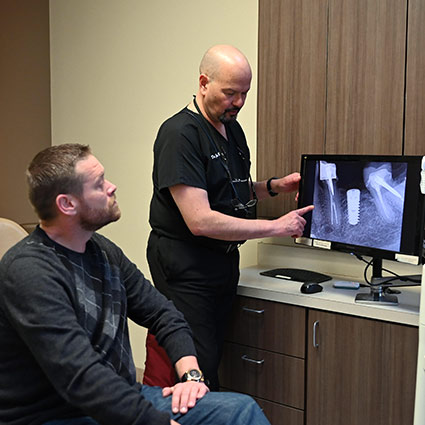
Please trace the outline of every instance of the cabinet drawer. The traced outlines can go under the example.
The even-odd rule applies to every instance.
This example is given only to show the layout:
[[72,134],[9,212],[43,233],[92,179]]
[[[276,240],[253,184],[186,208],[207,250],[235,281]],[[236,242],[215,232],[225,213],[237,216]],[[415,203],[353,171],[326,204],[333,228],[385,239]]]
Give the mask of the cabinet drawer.
[[273,425],[304,425],[304,412],[300,410],[279,404],[254,397],[258,404],[263,409],[264,413],[269,421]]
[[220,371],[220,383],[224,388],[258,397],[300,409],[304,409],[304,360],[236,344],[226,342],[224,348],[223,356]]
[[226,340],[232,342],[302,358],[305,358],[305,335],[306,317],[305,308],[252,298],[248,297],[238,296],[232,311],[232,316]]

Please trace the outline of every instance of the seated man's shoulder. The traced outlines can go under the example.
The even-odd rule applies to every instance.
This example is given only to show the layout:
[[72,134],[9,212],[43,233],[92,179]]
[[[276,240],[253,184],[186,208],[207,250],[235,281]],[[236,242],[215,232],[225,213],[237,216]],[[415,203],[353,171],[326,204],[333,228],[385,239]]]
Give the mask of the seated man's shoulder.
[[7,251],[1,259],[0,264],[4,267],[11,264],[15,259],[20,258],[31,257],[36,256],[40,251],[44,251],[48,249],[39,238],[32,234],[30,234],[18,242]]

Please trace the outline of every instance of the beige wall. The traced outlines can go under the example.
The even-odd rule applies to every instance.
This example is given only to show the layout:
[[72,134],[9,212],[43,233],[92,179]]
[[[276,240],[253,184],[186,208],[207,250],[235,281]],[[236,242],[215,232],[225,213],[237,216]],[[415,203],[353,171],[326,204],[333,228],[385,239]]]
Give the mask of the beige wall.
[[38,222],[36,216],[27,198],[27,191],[25,179],[25,170],[29,162],[37,152],[51,144],[50,125],[50,84],[49,33],[49,0],[1,0],[0,5],[0,180],[0,217],[5,217],[22,224]]
[[[256,124],[257,0],[214,1],[196,0],[173,1],[169,0],[50,0],[52,134],[53,145],[68,142],[88,143],[106,168],[107,178],[118,185],[118,198],[123,214],[121,221],[106,228],[103,232],[119,244],[130,258],[148,275],[145,253],[146,243],[149,231],[148,214],[151,194],[152,148],[156,133],[161,122],[186,105],[197,88],[198,64],[206,48],[218,43],[230,43],[240,48],[247,56],[253,68],[254,78],[252,88],[239,120],[245,129],[255,166]],[[131,326],[136,365],[142,366],[144,359],[144,333]],[[243,247],[242,265],[256,264],[256,242],[249,242]]]

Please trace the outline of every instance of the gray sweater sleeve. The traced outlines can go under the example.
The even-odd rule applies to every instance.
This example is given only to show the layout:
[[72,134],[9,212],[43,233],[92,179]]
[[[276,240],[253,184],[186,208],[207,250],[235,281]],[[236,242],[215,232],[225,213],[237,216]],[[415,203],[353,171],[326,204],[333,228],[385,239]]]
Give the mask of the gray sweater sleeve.
[[128,316],[136,323],[149,329],[155,336],[159,344],[164,347],[173,365],[180,357],[191,355],[196,356],[196,350],[194,345],[190,328],[184,318],[183,314],[176,309],[173,303],[152,286],[150,282],[146,280],[137,268],[133,265],[124,257],[124,262],[127,265],[122,265],[122,270],[130,271],[127,275],[126,282],[128,301]]
[[[33,397],[40,402],[40,409],[45,400],[55,400],[54,393],[76,409],[106,425],[147,424],[169,425],[169,415],[157,410],[141,396],[138,385],[132,385],[101,361],[101,356],[93,349],[89,337],[77,321],[74,303],[76,289],[69,286],[69,272],[52,256],[35,254],[29,255],[15,255],[13,259],[2,263],[0,314],[0,335],[3,347],[9,347],[0,356],[0,379],[8,382],[7,404],[15,395],[17,400]],[[180,313],[156,291],[131,262],[113,245],[109,246],[105,240],[100,240],[112,262],[120,268],[128,302],[128,314],[139,324],[150,327],[159,334],[174,362],[182,356],[195,353],[188,328]],[[12,370],[26,371],[18,376]],[[42,400],[44,393],[47,399]],[[2,409],[0,401],[0,416]]]

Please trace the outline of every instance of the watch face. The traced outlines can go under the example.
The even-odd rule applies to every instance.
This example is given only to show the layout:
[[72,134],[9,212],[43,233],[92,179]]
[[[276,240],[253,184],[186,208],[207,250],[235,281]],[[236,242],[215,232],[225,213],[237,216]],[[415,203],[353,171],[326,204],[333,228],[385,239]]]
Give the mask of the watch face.
[[188,371],[188,376],[192,379],[200,379],[202,375],[201,375],[200,371],[199,371],[195,369]]
[[199,382],[204,382],[204,377],[201,371],[200,371],[196,369],[192,369],[184,373],[184,374],[181,379],[182,382],[190,381]]

